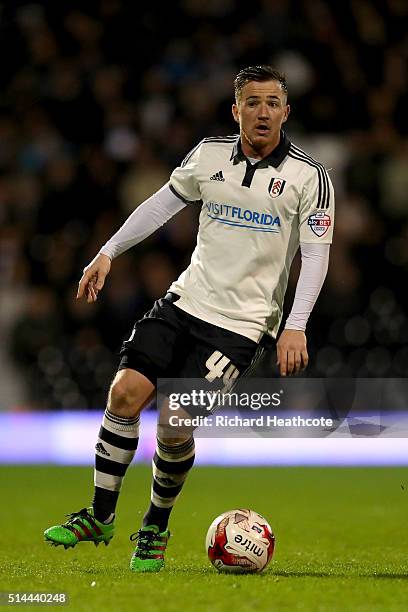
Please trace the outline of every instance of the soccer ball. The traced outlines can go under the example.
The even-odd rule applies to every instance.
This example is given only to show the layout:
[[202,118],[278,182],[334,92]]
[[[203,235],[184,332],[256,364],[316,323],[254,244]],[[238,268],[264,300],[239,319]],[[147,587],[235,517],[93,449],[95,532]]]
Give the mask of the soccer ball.
[[206,538],[206,547],[209,559],[218,571],[233,573],[253,573],[263,571],[270,561],[273,555],[275,543],[275,538],[271,528],[266,519],[254,511],[247,509],[238,509],[223,513],[214,520],[208,530]]

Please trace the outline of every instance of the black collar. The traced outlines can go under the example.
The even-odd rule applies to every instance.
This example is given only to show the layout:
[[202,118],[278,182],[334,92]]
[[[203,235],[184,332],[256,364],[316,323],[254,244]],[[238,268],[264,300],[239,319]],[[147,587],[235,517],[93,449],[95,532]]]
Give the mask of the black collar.
[[[258,161],[255,165],[258,167],[266,167],[270,165],[276,168],[280,165],[288,153],[291,143],[283,130],[281,130],[279,143],[271,153],[266,157]],[[230,160],[233,161],[234,165],[242,161],[247,161],[247,158],[242,151],[241,142],[239,136],[234,144]]]

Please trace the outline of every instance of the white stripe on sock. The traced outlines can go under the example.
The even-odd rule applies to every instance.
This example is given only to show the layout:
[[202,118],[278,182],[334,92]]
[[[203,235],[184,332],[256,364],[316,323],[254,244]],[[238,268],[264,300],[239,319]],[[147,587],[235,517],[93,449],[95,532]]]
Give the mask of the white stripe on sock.
[[97,471],[99,470],[94,470],[94,482],[95,486],[112,491],[119,491],[123,478],[124,477],[107,474],[103,472]]
[[[98,437],[97,444],[95,448],[95,453],[101,457],[120,463],[124,464],[129,465],[133,459],[135,452],[134,450],[125,450],[111,445],[105,441]],[[107,455],[99,450],[97,447],[98,443],[102,444],[103,447],[109,455]]]
[[157,495],[153,489],[152,487],[151,492],[151,500],[155,506],[159,507],[160,508],[172,508],[179,494],[172,498],[163,498]]
[[124,425],[119,425],[107,419],[105,415],[104,415],[102,423],[103,427],[112,433],[128,438],[133,438],[138,437],[139,431],[139,423],[134,424],[136,425],[131,426],[127,429],[123,429]]
[[166,452],[162,450],[157,446],[156,445],[156,450],[157,454],[160,458],[161,459],[170,462],[179,462],[184,461],[194,456],[195,452],[195,447],[193,443],[191,450],[188,453],[178,457],[174,454]]

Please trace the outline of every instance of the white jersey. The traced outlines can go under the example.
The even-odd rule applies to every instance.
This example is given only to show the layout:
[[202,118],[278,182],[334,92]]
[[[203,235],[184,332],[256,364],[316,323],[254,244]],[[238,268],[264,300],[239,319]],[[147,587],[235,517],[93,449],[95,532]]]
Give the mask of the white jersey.
[[188,313],[210,323],[243,335],[258,342],[265,332],[276,338],[282,315],[283,305],[291,263],[300,243],[332,243],[334,215],[334,196],[331,181],[323,165],[292,144],[282,131],[280,143],[269,156],[253,164],[242,153],[239,136],[205,138],[173,172],[170,179],[170,188],[184,202],[201,205],[197,243],[189,266],[171,286],[169,290],[181,297],[175,304]]

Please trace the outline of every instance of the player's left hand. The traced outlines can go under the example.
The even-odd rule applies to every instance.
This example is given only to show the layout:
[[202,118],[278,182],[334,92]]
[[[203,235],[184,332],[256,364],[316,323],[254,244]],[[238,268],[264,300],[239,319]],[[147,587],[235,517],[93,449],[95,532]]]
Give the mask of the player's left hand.
[[284,329],[279,338],[277,345],[277,363],[280,368],[280,375],[285,376],[299,373],[307,367],[309,358],[308,357],[306,336],[304,332],[299,330]]

